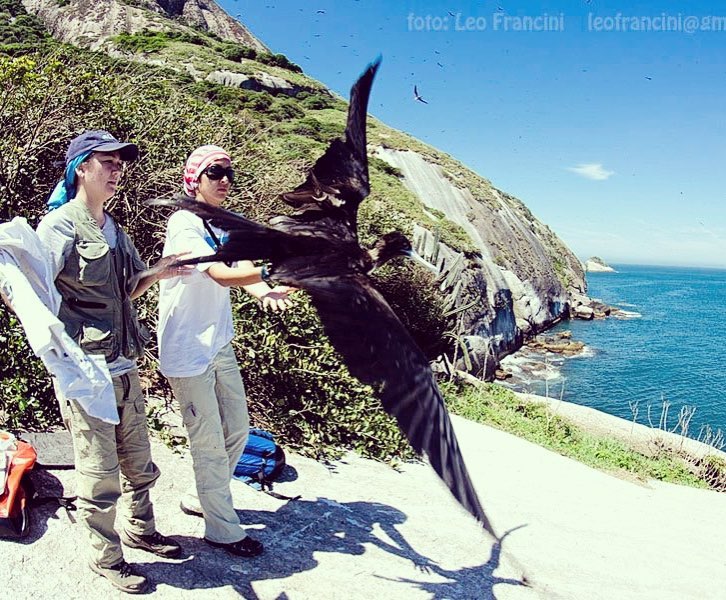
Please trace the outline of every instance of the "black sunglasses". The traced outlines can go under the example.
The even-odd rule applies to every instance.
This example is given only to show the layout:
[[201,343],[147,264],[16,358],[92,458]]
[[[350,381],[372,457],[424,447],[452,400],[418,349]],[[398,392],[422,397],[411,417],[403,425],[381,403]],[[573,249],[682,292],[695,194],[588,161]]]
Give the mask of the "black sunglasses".
[[235,176],[235,170],[231,167],[224,167],[218,164],[212,164],[203,170],[201,174],[206,174],[210,180],[221,180],[225,175],[229,182],[233,183]]

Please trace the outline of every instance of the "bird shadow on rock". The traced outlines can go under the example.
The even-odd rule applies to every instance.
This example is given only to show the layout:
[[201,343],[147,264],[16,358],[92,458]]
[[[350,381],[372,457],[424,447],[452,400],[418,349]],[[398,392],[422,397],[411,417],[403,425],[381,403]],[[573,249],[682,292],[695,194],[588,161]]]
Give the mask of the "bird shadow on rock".
[[500,565],[502,548],[505,538],[513,532],[525,526],[521,525],[507,531],[493,546],[489,560],[482,565],[452,570],[442,568],[437,565],[433,566],[431,572],[449,580],[444,582],[424,582],[401,578],[396,580],[416,587],[432,594],[432,598],[450,598],[480,600],[496,600],[493,587],[498,584],[504,584],[516,586],[531,587],[524,574],[521,579],[506,578],[495,576],[494,572]]
[[[432,583],[428,580],[400,579],[390,580],[403,584],[401,589],[413,585],[432,592],[434,597],[479,598],[494,598],[493,585],[498,584],[527,585],[523,580],[496,578],[492,573],[499,565],[501,542],[495,545],[489,560],[480,566],[451,570],[441,568],[436,562],[416,551],[396,527],[408,519],[404,513],[388,505],[372,502],[355,502],[343,503],[326,498],[319,498],[315,501],[301,500],[287,502],[274,511],[236,510],[241,522],[249,527],[254,537],[263,542],[266,552],[253,559],[238,558],[220,549],[214,549],[198,538],[174,536],[183,546],[185,559],[180,563],[165,562],[137,563],[153,582],[154,588],[161,584],[183,589],[202,589],[230,587],[244,598],[259,600],[253,588],[253,582],[286,578],[298,573],[314,570],[320,563],[315,553],[326,553],[359,556],[366,552],[366,545],[372,545],[397,557],[409,560],[424,574],[438,574],[448,579],[447,583]],[[381,537],[375,533],[380,530],[386,535]]]

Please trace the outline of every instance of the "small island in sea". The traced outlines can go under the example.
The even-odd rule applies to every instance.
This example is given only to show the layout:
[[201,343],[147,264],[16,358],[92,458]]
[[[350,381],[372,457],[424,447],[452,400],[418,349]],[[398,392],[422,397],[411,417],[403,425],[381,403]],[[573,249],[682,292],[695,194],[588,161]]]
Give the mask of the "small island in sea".
[[585,272],[616,272],[615,270],[599,257],[591,257],[583,264]]

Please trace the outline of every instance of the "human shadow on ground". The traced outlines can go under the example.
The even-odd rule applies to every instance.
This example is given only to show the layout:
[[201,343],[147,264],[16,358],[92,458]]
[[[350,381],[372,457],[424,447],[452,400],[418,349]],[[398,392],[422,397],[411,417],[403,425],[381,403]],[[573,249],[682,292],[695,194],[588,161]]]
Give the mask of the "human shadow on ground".
[[16,541],[23,544],[31,544],[37,541],[48,531],[48,520],[68,519],[75,524],[75,505],[71,502],[66,502],[64,497],[65,491],[63,483],[51,471],[37,467],[30,472],[30,491],[32,496],[29,500],[29,517],[30,527],[29,534],[25,537]]
[[[342,503],[326,498],[320,498],[315,501],[302,500],[286,503],[274,511],[237,510],[241,522],[254,528],[254,536],[265,544],[265,553],[253,559],[236,558],[222,550],[212,548],[198,538],[174,536],[182,545],[185,553],[182,562],[159,562],[137,563],[141,569],[152,581],[152,591],[162,584],[182,589],[203,589],[229,587],[245,598],[259,600],[252,583],[274,579],[283,579],[295,574],[315,569],[319,563],[314,554],[324,552],[357,556],[366,553],[366,544],[370,544],[395,556],[410,560],[422,573],[422,580],[398,578],[403,592],[412,585],[432,592],[434,597],[475,598],[494,598],[493,586],[497,584],[526,585],[524,581],[494,577],[493,573],[500,564],[501,542],[495,545],[488,560],[483,565],[455,570],[443,569],[433,561],[415,550],[396,527],[406,521],[406,515],[397,509],[381,503],[367,502]],[[431,583],[427,574],[433,573],[447,578],[447,583]],[[380,537],[378,529],[386,535]]]

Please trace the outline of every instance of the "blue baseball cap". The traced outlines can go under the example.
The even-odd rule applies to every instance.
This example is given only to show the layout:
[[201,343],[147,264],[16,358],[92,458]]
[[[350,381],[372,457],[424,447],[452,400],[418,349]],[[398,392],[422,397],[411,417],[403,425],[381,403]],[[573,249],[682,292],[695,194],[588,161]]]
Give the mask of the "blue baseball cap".
[[135,144],[121,142],[108,132],[103,130],[89,130],[79,135],[70,142],[65,158],[66,167],[75,158],[85,153],[94,151],[99,152],[112,152],[119,151],[122,161],[134,161],[138,156],[138,148]]

